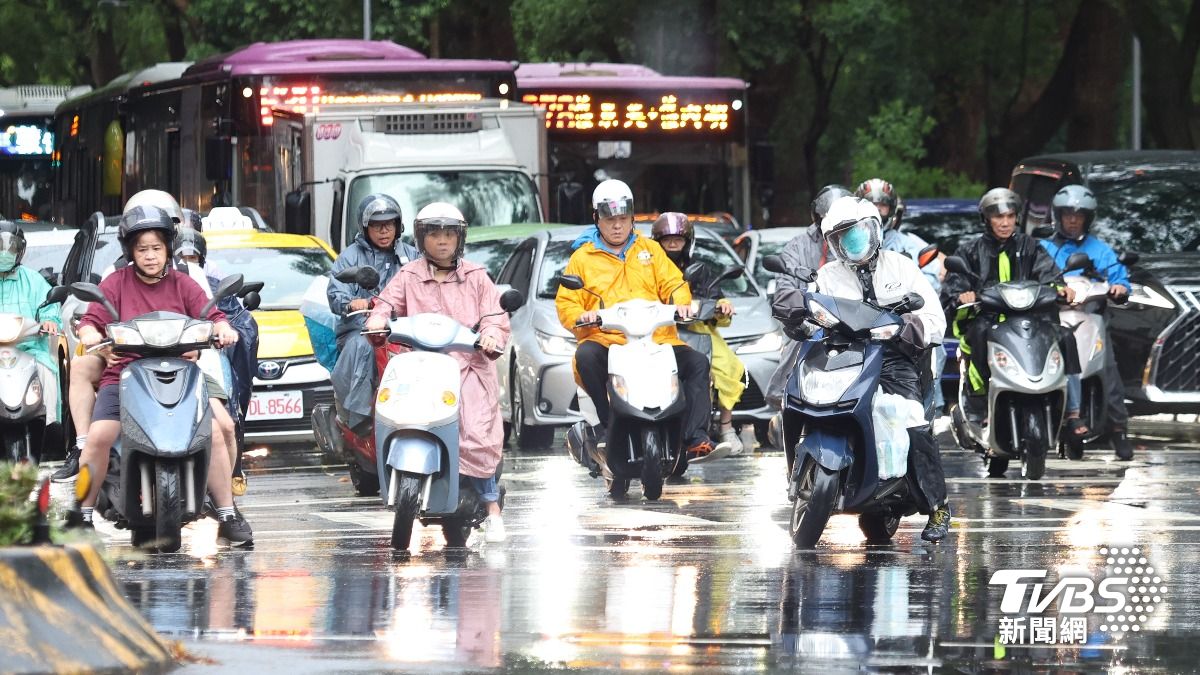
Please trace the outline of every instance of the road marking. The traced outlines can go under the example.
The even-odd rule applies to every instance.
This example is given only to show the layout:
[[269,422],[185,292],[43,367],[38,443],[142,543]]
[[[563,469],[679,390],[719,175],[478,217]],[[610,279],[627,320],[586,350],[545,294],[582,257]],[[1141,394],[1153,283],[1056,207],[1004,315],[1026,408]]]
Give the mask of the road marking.
[[1060,499],[1014,498],[1010,502],[1020,505],[1032,505],[1050,509],[1071,511],[1075,513],[1103,508],[1106,512],[1105,517],[1115,519],[1200,521],[1200,515],[1183,512],[1174,512],[1151,508],[1139,507],[1110,500],[1100,501],[1064,498]]

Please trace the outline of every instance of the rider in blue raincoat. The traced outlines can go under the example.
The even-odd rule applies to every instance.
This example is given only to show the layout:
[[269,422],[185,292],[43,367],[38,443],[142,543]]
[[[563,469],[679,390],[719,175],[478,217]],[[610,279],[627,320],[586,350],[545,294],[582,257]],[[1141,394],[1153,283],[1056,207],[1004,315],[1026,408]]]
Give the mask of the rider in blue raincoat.
[[[359,204],[357,222],[361,230],[352,244],[342,251],[329,272],[327,295],[330,310],[337,318],[336,330],[339,353],[332,377],[338,416],[354,430],[365,430],[372,419],[376,370],[373,346],[360,334],[373,300],[371,290],[381,291],[402,266],[419,257],[417,249],[400,240],[404,230],[400,206],[392,197],[382,194],[371,194]],[[379,272],[380,281],[377,289],[363,289],[356,285],[337,281],[336,276],[340,271],[355,266],[371,266]]]

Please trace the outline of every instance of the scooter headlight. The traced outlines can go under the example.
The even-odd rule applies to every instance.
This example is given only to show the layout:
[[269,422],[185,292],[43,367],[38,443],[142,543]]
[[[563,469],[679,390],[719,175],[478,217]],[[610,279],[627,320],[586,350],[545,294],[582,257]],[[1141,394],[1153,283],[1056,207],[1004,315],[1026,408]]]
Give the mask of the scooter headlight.
[[817,405],[826,405],[838,402],[849,388],[857,379],[861,369],[852,367],[828,371],[818,370],[804,370],[801,385],[801,394],[804,401]]
[[870,338],[875,341],[886,341],[896,336],[900,329],[900,324],[891,324],[870,329]]
[[26,406],[33,406],[39,403],[42,398],[42,388],[39,378],[33,378],[28,386],[24,401]]
[[139,321],[135,322],[138,331],[147,345],[158,347],[168,347],[180,343],[183,330],[186,323],[186,319],[156,319],[158,320]]
[[809,310],[810,318],[816,323],[826,328],[833,328],[842,322],[827,308],[820,303],[814,300],[809,300]]
[[1063,358],[1059,347],[1056,345],[1050,348],[1047,358],[1046,375],[1053,377],[1059,375],[1063,369]]
[[1002,372],[1011,379],[1027,377],[1023,369],[1011,353],[1001,346],[993,344],[990,350],[990,360],[993,368]]
[[24,323],[23,317],[19,315],[9,315],[0,318],[0,342],[13,342],[20,336]]
[[208,342],[212,335],[214,325],[210,322],[202,322],[193,325],[184,330],[179,341],[182,343],[203,343]]
[[143,337],[136,328],[130,326],[112,325],[108,330],[110,336],[115,345],[130,346],[140,346],[145,344]]
[[1005,303],[1012,309],[1018,311],[1023,311],[1031,308],[1038,296],[1039,290],[1038,286],[1016,287],[1005,285],[999,285],[999,292]]

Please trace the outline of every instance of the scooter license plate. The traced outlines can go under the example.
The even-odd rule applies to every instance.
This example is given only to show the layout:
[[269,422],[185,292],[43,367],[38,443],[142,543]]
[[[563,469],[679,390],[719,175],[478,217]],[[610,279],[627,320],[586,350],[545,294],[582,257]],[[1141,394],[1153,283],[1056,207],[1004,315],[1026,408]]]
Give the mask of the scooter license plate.
[[247,421],[303,418],[304,413],[303,392],[297,391],[283,391],[281,392],[253,392],[246,417]]

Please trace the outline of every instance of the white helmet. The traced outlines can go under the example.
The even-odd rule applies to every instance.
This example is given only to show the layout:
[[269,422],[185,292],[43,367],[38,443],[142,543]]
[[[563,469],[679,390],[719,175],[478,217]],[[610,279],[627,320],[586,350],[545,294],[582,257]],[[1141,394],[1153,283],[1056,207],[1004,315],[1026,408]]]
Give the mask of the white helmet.
[[168,213],[177,226],[184,222],[184,214],[176,199],[165,191],[154,189],[146,189],[138,192],[131,196],[124,206],[123,214],[129,213],[134,208],[138,206],[154,206]]
[[450,229],[458,232],[458,244],[454,256],[456,261],[462,257],[465,243],[467,222],[459,209],[452,205],[444,202],[434,202],[421,209],[417,214],[413,222],[414,237],[417,249],[423,254],[425,253],[424,241],[427,234],[433,230]]
[[609,179],[600,183],[595,189],[592,197],[593,215],[596,220],[605,217],[628,215],[632,216],[634,212],[633,197],[631,190],[627,184],[622,181],[614,179]]
[[834,201],[821,223],[822,235],[837,258],[850,265],[861,265],[873,259],[879,251],[881,239],[881,226],[879,210],[869,201],[854,196],[845,196]]

